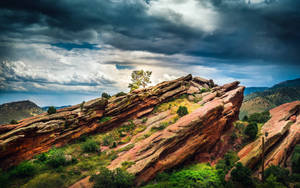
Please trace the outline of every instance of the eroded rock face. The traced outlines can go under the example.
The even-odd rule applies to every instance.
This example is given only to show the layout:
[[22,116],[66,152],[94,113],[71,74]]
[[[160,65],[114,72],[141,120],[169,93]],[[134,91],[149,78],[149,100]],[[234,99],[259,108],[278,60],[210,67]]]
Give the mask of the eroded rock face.
[[131,173],[135,174],[137,184],[147,181],[154,177],[157,173],[189,160],[197,160],[203,162],[210,161],[222,157],[228,148],[228,138],[225,136],[231,129],[233,121],[237,120],[240,108],[243,98],[243,93],[244,87],[238,86],[239,82],[235,82],[222,86],[218,86],[214,84],[212,80],[207,80],[199,78],[194,78],[190,75],[171,81],[163,82],[155,86],[144,89],[136,90],[126,96],[114,97],[108,100],[100,98],[87,102],[82,105],[77,105],[62,109],[55,114],[50,115],[44,114],[23,120],[17,125],[7,125],[0,132],[0,167],[5,168],[31,158],[35,155],[48,150],[53,146],[61,146],[79,137],[84,134],[103,133],[121,125],[128,120],[141,121],[142,117],[150,117],[146,124],[146,131],[159,124],[162,119],[172,118],[169,111],[162,112],[157,116],[153,113],[154,107],[167,101],[185,94],[191,95],[197,99],[202,98],[198,103],[199,107],[189,114],[181,118],[175,123],[169,125],[166,129],[157,131],[147,138],[136,142],[134,147],[128,151],[122,152],[111,164],[108,168],[113,169],[121,166],[123,162],[128,161],[134,162],[134,164],[126,170]]
[[[53,146],[61,146],[79,137],[84,134],[91,134],[97,132],[105,132],[119,125],[128,120],[147,115],[153,110],[155,106],[164,102],[170,99],[188,93],[192,94],[207,86],[211,87],[215,86],[212,80],[198,79],[192,77],[192,75],[188,75],[175,80],[163,82],[155,86],[144,89],[136,90],[124,96],[114,97],[108,100],[101,98],[95,99],[87,102],[82,105],[77,105],[58,110],[55,114],[49,115],[45,113],[40,115],[22,120],[16,125],[2,125],[0,128],[0,168],[6,168],[15,165],[24,160],[32,158],[35,155],[47,151]],[[103,121],[99,120],[104,117],[110,117]],[[197,85],[192,87],[192,83]]]
[[166,129],[157,132],[144,140],[139,142],[130,150],[122,154],[110,164],[108,168],[113,169],[121,167],[123,162],[131,162],[134,164],[126,170],[136,175],[136,182],[138,185],[151,179],[158,173],[184,162],[189,159],[198,159],[202,162],[206,162],[223,155],[226,151],[219,149],[223,142],[221,139],[224,133],[232,127],[232,122],[238,119],[239,109],[243,99],[243,93],[244,87],[238,86],[239,82],[235,82],[217,88],[212,96],[206,95],[210,99],[203,102],[201,101],[202,106],[191,113],[179,119],[176,123],[169,125]]
[[262,136],[267,132],[267,136],[265,139],[265,149],[266,153],[265,162],[265,168],[271,165],[276,165],[285,166],[288,158],[296,144],[300,142],[300,101],[296,101],[284,104],[275,108],[270,110],[271,118],[267,123],[265,123],[262,129],[262,135],[258,139],[244,147],[238,154],[242,163],[248,167],[253,169],[261,161],[262,153]]

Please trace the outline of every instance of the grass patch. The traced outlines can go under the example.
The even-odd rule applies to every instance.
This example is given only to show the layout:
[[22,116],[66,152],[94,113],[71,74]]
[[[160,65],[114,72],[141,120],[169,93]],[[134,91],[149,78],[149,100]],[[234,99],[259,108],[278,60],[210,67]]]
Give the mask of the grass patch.
[[102,117],[99,121],[99,123],[103,123],[108,121],[112,119],[112,117]]

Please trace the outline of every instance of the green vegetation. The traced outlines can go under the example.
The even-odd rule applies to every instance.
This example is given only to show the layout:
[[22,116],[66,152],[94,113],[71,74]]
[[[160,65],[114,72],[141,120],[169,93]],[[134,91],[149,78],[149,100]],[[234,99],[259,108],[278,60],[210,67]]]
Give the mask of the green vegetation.
[[122,165],[122,169],[126,170],[127,169],[131,167],[131,166],[135,164],[135,162],[131,161],[125,161],[120,165]]
[[171,173],[162,173],[156,176],[155,180],[151,183],[143,187],[144,188],[165,188],[169,187],[176,188],[186,188],[199,187],[203,188],[218,187],[222,187],[222,183],[219,177],[218,172],[215,168],[210,166],[206,164],[197,164],[187,167],[186,167],[180,170],[175,171]]
[[56,112],[56,108],[54,106],[50,106],[47,111],[47,112],[49,115],[57,113]]
[[127,94],[123,92],[120,92],[115,95],[117,97],[128,95]]
[[84,100],[80,105],[80,110],[83,111],[84,106],[85,102]]
[[101,168],[100,171],[101,172],[97,175],[93,175],[90,179],[90,181],[95,181],[94,188],[132,188],[134,184],[134,176],[130,174],[124,170],[118,168],[118,169],[111,171],[106,168]]
[[18,121],[17,121],[13,119],[13,120],[10,121],[10,124],[18,124]]
[[37,173],[37,165],[36,165],[33,163],[29,161],[24,161],[14,168],[13,169],[10,173],[11,176],[14,176],[22,178],[29,177],[31,177]]
[[177,113],[179,117],[180,117],[184,116],[188,114],[188,110],[187,107],[183,106],[179,106],[179,107],[176,113]]
[[104,117],[106,116],[102,117],[99,121],[99,123],[103,123],[112,119],[111,117]]
[[292,164],[292,169],[293,173],[300,173],[300,145],[296,145],[294,151],[292,155],[292,160],[291,158]]
[[247,127],[246,127],[244,132],[246,136],[247,136],[249,140],[254,140],[256,137],[258,132],[258,128],[256,123],[252,122],[251,121]]
[[266,123],[271,117],[269,111],[264,111],[266,112],[259,113],[255,113],[250,115],[248,119],[248,122],[261,123]]
[[68,165],[70,162],[67,161],[65,156],[62,150],[61,150],[54,148],[52,149],[48,152],[48,155],[46,155],[46,163],[50,166],[54,168],[59,168],[57,167]]
[[240,187],[252,187],[253,185],[253,180],[251,178],[251,170],[246,167],[243,166],[241,162],[237,163],[235,167],[231,172],[231,179],[235,184],[240,185],[242,186]]
[[112,97],[108,94],[109,93],[103,92],[101,96],[103,98],[108,99]]
[[100,147],[98,142],[93,139],[90,139],[86,140],[83,144],[82,142],[81,148],[83,152],[100,152]]
[[169,124],[169,122],[161,122],[159,125],[159,126],[152,127],[151,130],[153,132],[165,129]]
[[133,82],[129,84],[128,89],[129,87],[131,92],[132,91],[141,87],[141,85],[144,89],[149,83],[151,83],[150,79],[152,72],[150,71],[138,70],[136,70],[132,72],[131,77],[131,82]]
[[[287,186],[288,186],[289,178],[289,170],[282,168],[279,166],[275,166],[273,165],[271,166],[265,170],[265,177],[267,180],[270,176],[271,177],[271,180],[275,180]],[[274,177],[275,177],[275,179],[273,178]],[[273,176],[272,178],[271,176],[272,176]]]
[[235,163],[235,162],[239,160],[239,158],[235,152],[233,151],[228,151],[224,156],[224,158],[219,160],[217,164],[216,163],[216,168],[218,171],[219,176],[222,181],[223,185],[226,185],[225,179],[225,175],[231,170]]
[[44,173],[39,175],[35,178],[31,180],[26,184],[25,184],[24,188],[47,188],[62,187],[64,183],[64,177],[57,174],[52,174]]

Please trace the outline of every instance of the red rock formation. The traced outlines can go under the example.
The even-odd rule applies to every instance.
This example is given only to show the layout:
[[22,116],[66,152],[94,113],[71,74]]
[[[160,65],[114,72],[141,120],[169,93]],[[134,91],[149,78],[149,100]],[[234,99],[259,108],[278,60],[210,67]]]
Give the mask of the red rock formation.
[[[181,118],[174,124],[170,125],[162,131],[155,133],[146,139],[136,144],[134,148],[124,153],[112,162],[108,168],[113,169],[121,167],[122,162],[129,161],[134,163],[127,171],[136,175],[136,183],[140,184],[149,180],[154,177],[157,173],[173,167],[195,156],[206,156],[206,158],[202,158],[202,161],[209,161],[211,156],[216,157],[223,154],[227,151],[217,150],[222,142],[220,139],[224,133],[232,127],[232,122],[238,119],[239,109],[243,99],[243,93],[244,87],[238,86],[239,82],[233,82],[233,83],[219,87],[204,105],[191,113]],[[211,153],[213,151],[216,153]]]
[[[54,145],[61,146],[79,137],[84,134],[91,134],[97,132],[104,132],[115,127],[125,121],[139,117],[150,113],[156,105],[160,104],[170,99],[186,93],[190,88],[192,84],[196,84],[199,90],[205,87],[215,87],[214,83],[210,80],[194,78],[190,75],[171,81],[163,82],[153,87],[134,91],[125,96],[113,97],[109,100],[99,98],[85,103],[82,108],[78,105],[58,110],[55,114],[49,115],[45,113],[34,117],[25,119],[16,125],[5,125],[0,127],[0,167],[5,168],[15,165],[24,160],[32,158],[35,155],[48,150]],[[108,121],[103,122],[99,121],[103,116],[110,117]]]
[[[265,148],[266,152],[265,163],[265,168],[271,165],[277,165],[286,166],[286,162],[295,145],[300,142],[300,101],[296,101],[284,104],[275,108],[270,110],[271,118],[267,123],[265,123],[262,129],[262,135],[264,135],[267,131],[268,135],[265,139]],[[242,163],[248,167],[253,169],[261,160],[262,154],[261,135],[257,140],[249,144],[242,149],[238,154]]]

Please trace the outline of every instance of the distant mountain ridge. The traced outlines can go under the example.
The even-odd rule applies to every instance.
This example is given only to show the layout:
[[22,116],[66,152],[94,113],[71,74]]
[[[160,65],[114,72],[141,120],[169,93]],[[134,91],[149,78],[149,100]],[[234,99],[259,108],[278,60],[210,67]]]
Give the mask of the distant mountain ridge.
[[244,94],[245,96],[251,94],[255,92],[261,92],[266,90],[270,88],[266,87],[246,87],[244,91]]
[[240,112],[240,118],[242,118],[246,115],[248,115],[257,112],[262,112],[276,107],[282,104],[298,100],[300,100],[300,78],[293,80],[288,80],[277,84],[270,88],[263,91],[251,93],[251,94],[245,96],[244,99]]
[[37,105],[31,101],[27,100],[23,101],[22,101],[7,103],[0,105],[0,124],[6,124],[10,122],[12,120],[19,120],[33,116],[39,114],[43,112],[41,108]]

